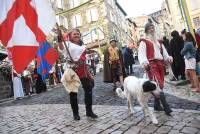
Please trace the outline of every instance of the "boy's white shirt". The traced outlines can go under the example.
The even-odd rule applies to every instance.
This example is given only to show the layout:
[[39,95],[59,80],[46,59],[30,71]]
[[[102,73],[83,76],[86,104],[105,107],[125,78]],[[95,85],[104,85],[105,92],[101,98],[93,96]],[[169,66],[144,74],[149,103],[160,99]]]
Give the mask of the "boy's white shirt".
[[[84,45],[80,46],[73,43],[69,41],[66,41],[66,44],[70,53],[71,56],[74,61],[78,61],[80,58],[80,57],[85,50],[86,50],[86,46]],[[60,50],[59,51],[63,54],[65,58],[70,59],[68,54],[67,53],[67,52],[65,45],[63,50],[58,49]]]

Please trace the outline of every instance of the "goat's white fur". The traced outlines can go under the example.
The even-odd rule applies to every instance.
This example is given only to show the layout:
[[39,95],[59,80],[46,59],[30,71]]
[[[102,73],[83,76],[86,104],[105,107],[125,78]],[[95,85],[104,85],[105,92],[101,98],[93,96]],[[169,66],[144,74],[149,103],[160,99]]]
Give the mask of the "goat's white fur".
[[[149,115],[151,119],[154,124],[158,124],[158,121],[156,117],[153,112],[153,111],[150,110],[148,106],[148,101],[152,94],[150,93],[152,92],[143,92],[143,83],[147,81],[148,81],[148,79],[133,77],[135,76],[130,76],[125,78],[123,86],[124,87],[124,91],[123,92],[121,88],[117,88],[116,91],[117,95],[122,98],[127,98],[128,104],[128,108],[129,112],[134,113],[132,101],[133,96],[134,97],[136,97],[139,103],[143,109],[144,113],[146,116]],[[153,94],[158,95],[160,94],[160,90],[155,82],[151,81],[152,83],[156,84],[157,89],[153,91],[152,90]]]

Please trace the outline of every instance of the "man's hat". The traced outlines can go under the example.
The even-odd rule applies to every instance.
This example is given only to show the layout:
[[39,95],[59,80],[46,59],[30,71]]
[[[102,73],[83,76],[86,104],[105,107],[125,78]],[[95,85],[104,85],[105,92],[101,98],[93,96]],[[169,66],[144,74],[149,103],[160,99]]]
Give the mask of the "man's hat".
[[145,24],[145,33],[147,33],[147,32],[151,26],[154,26],[151,19],[148,19],[148,23]]
[[112,38],[108,41],[111,43],[113,41],[117,42],[118,41],[114,38]]

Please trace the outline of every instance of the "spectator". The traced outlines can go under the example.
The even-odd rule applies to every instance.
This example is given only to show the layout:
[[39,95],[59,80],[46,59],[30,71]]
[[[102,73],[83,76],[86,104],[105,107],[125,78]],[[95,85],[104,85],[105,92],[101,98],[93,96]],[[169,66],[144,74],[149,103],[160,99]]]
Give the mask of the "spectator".
[[132,65],[136,62],[134,60],[133,53],[131,45],[127,46],[129,47],[124,48],[124,54],[123,55],[124,59],[124,63],[126,71],[126,75],[129,75],[133,73],[133,70]]
[[113,82],[114,87],[113,88],[114,92],[116,90],[117,86],[117,81],[119,81],[121,85],[122,86],[123,86],[123,82],[125,74],[125,70],[123,64],[123,58],[121,50],[117,47],[117,41],[115,39],[111,39],[110,42],[110,46],[105,50],[104,55],[104,82],[108,82],[109,83]]
[[31,80],[30,76],[31,78],[30,73],[26,68],[23,73],[23,83],[25,91],[25,94],[29,96],[30,95],[31,85]]
[[14,70],[13,75],[13,85],[14,95],[14,99],[20,99],[25,96],[24,95],[22,84],[21,79],[21,78],[20,74],[17,74]]
[[185,80],[185,65],[183,56],[181,54],[181,50],[182,50],[184,46],[184,42],[183,40],[177,31],[173,31],[171,34],[172,38],[170,42],[170,53],[169,53],[173,58],[173,62],[171,66],[172,66],[172,70],[175,77],[176,78],[171,79],[172,81],[177,80],[179,79],[179,76],[181,76],[181,79],[184,80]]
[[194,30],[196,41],[198,50],[200,53],[200,34],[199,34]]
[[184,39],[185,43],[184,42],[184,47],[181,52],[181,53],[184,57],[185,61],[186,76],[187,76],[191,83],[191,87],[193,92],[200,92],[199,84],[199,80],[197,75],[196,74],[196,70],[195,72],[196,66],[195,51],[196,51],[193,42],[194,44],[194,39],[191,33],[189,32],[188,31],[185,35]]
[[42,76],[41,75],[37,73],[37,69],[35,66],[34,73],[34,79],[36,82],[35,81],[36,84],[35,89],[36,87],[36,92],[37,94],[43,92],[45,92],[47,90],[46,83],[42,80]]
[[91,58],[91,67],[93,71],[93,74],[96,75],[96,66],[95,57],[92,53]]
[[165,35],[163,38],[163,44],[165,47],[168,53],[169,53],[169,41]]

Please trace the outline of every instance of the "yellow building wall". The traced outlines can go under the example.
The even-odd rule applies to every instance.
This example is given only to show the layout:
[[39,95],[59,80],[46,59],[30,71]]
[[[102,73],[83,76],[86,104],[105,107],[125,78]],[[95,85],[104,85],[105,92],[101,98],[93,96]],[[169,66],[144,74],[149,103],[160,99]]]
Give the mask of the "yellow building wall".
[[[190,15],[192,24],[193,24],[193,28],[196,29],[200,28],[200,0],[186,0],[186,2],[187,2]],[[195,18],[199,20],[199,23],[195,23],[197,24],[195,26],[194,20]]]

